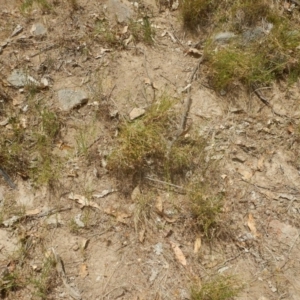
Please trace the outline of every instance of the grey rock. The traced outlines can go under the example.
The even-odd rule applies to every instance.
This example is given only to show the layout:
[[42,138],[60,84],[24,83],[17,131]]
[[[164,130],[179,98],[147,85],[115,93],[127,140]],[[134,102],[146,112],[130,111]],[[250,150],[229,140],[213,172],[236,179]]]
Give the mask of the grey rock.
[[107,3],[107,11],[110,15],[111,19],[117,19],[117,22],[122,23],[127,21],[133,17],[133,11],[131,7],[130,6],[130,2],[128,1],[113,0],[109,0]]
[[242,38],[245,43],[248,43],[253,41],[259,39],[265,35],[264,29],[261,27],[256,27],[256,28],[245,31],[242,35]]
[[42,36],[46,34],[47,33],[47,29],[45,28],[43,24],[39,23],[35,23],[37,24],[33,24],[31,29],[30,32],[35,36]]
[[15,69],[7,79],[8,82],[16,88],[20,88],[23,87],[28,84],[33,84],[37,86],[41,85],[39,83],[39,82],[29,75],[24,72],[24,71],[19,69]]
[[82,90],[66,89],[62,89],[58,91],[58,100],[60,107],[62,110],[67,111],[86,103],[88,101],[88,97],[87,93]]
[[232,32],[219,32],[221,33],[217,33],[214,37],[214,41],[219,42],[227,42],[231,39],[235,37],[235,34]]

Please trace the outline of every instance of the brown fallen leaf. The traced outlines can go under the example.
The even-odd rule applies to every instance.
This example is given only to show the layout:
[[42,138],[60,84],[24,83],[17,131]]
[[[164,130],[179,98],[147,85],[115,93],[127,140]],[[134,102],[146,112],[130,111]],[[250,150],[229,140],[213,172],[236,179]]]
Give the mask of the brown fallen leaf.
[[124,212],[118,211],[112,208],[113,207],[107,207],[109,208],[105,208],[104,211],[107,214],[115,217],[117,222],[120,222],[126,224],[126,223],[125,219],[131,217],[131,214]]
[[34,216],[39,214],[42,210],[43,209],[37,208],[36,209],[28,210],[25,212],[25,215],[28,216]]
[[126,224],[127,223],[125,219],[131,217],[131,214],[130,214],[123,212],[118,212],[116,216],[116,221],[122,223]]
[[125,25],[121,32],[121,34],[123,34],[127,33],[128,29],[128,28],[127,24],[126,27]]
[[80,208],[87,207],[91,207],[96,208],[100,210],[102,210],[101,209],[97,203],[92,201],[90,201],[84,196],[76,194],[70,193],[69,198],[69,199],[74,200],[80,205]]
[[198,237],[195,239],[194,246],[194,252],[195,254],[198,253],[201,247],[201,239],[202,238]]
[[198,58],[202,56],[203,54],[204,53],[195,48],[189,48],[187,52],[186,53],[186,54],[191,55]]
[[145,237],[145,233],[146,231],[144,225],[141,230],[139,232],[139,240],[142,244],[144,241]]
[[155,203],[155,208],[157,213],[161,216],[163,215],[163,204],[161,196],[158,196]]
[[293,125],[291,124],[290,124],[287,129],[288,133],[290,134],[294,134],[294,132],[295,130]]
[[255,221],[252,214],[250,212],[249,214],[247,224],[251,232],[254,237],[258,237],[259,235],[259,233],[257,231]]
[[80,246],[82,250],[85,250],[87,247],[90,241],[90,239],[83,239],[81,242],[81,246]]
[[81,264],[80,267],[79,273],[81,278],[84,278],[88,276],[89,275],[87,265],[85,264]]
[[242,176],[244,180],[249,180],[253,175],[253,173],[251,172],[240,168],[239,170],[238,168],[238,171]]
[[175,223],[177,221],[178,217],[170,217],[165,214],[163,215],[165,216],[163,216],[165,220],[169,223]]
[[132,192],[131,196],[131,200],[134,201],[138,199],[140,197],[141,193],[139,186],[136,186]]
[[186,263],[186,259],[182,251],[177,244],[171,241],[170,242],[171,246],[175,254],[175,256],[180,263],[184,266],[186,266],[187,262]]
[[264,159],[265,159],[263,156],[258,160],[257,165],[257,170],[261,172],[263,169],[264,163]]

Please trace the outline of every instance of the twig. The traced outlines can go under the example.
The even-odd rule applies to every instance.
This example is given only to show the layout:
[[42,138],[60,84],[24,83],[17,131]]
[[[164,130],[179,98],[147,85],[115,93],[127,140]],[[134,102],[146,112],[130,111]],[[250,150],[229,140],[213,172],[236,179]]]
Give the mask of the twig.
[[44,217],[46,216],[60,212],[65,211],[72,209],[72,207],[63,207],[61,208],[55,208],[48,210],[44,212],[42,212],[36,215],[31,216],[27,216],[27,215],[24,217],[29,218],[27,217],[36,218]]
[[[119,268],[120,267],[118,263],[117,265],[113,271],[112,272],[110,276],[106,282],[102,291],[103,297],[102,295],[102,300],[104,300],[104,298],[109,294],[105,293],[105,292],[108,285],[110,281],[115,273]],[[120,264],[123,260],[123,257],[125,256],[123,256],[120,262]]]
[[196,73],[199,69],[200,66],[204,59],[203,55],[199,60],[191,75],[189,79],[188,85],[190,85],[187,90],[188,94],[188,98],[186,102],[182,116],[181,122],[178,130],[171,142],[170,142],[166,156],[168,160],[173,146],[180,136],[184,135],[190,128],[186,129],[186,125],[190,109],[192,103],[191,92],[191,85],[195,78]]
[[263,96],[259,93],[259,89],[257,89],[254,87],[252,87],[255,94],[263,103],[264,104],[270,108],[275,115],[282,117],[288,117],[288,116],[281,114],[275,111],[273,107],[269,101]]
[[150,176],[146,176],[145,178],[151,181],[160,183],[162,184],[171,186],[179,189],[186,190],[185,188],[171,183],[164,181],[163,181],[149,177]]
[[9,185],[12,189],[16,189],[17,187],[12,181],[7,173],[0,167],[0,174],[2,175],[5,180]]
[[150,84],[153,91],[153,102],[155,101],[155,97],[156,97],[154,84],[152,79],[149,74],[147,67],[147,61],[145,52],[143,50],[144,58],[144,65],[146,72],[147,75],[150,81]]
[[29,57],[34,57],[42,53],[53,49],[58,48],[58,45],[51,45],[47,47],[34,54],[33,54]]

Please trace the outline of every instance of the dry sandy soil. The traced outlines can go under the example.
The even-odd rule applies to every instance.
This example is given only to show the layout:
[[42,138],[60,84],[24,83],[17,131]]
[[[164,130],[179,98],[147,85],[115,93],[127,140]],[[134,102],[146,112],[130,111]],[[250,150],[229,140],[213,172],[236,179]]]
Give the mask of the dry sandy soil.
[[[299,215],[300,211],[299,142],[299,83],[289,86],[279,83],[260,91],[273,105],[269,108],[256,95],[239,88],[222,96],[209,88],[204,69],[201,64],[191,88],[192,103],[188,118],[194,130],[209,142],[205,150],[205,161],[217,165],[212,178],[216,190],[225,194],[223,234],[209,243],[193,226],[188,200],[185,195],[169,189],[167,185],[151,182],[156,190],[149,206],[139,213],[133,192],[136,182],[123,187],[105,167],[105,154],[111,150],[119,120],[107,114],[118,110],[119,119],[127,117],[134,107],[146,108],[152,100],[153,92],[147,78],[155,84],[156,97],[164,93],[185,100],[179,90],[186,87],[190,75],[198,64],[199,59],[186,54],[189,45],[200,41],[202,37],[190,36],[183,31],[177,10],[159,9],[153,0],[145,0],[138,4],[145,10],[152,13],[151,22],[156,32],[154,45],[128,43],[127,47],[111,47],[91,37],[96,19],[102,15],[106,4],[106,16],[115,22],[115,16],[109,9],[109,1],[78,1],[79,7],[75,11],[71,5],[72,1],[54,1],[53,10],[45,13],[37,6],[26,16],[20,12],[21,1],[1,0],[0,43],[10,40],[2,49],[0,56],[0,92],[10,97],[1,100],[1,108],[11,105],[26,120],[26,94],[12,86],[6,81],[14,69],[24,69],[39,82],[43,76],[48,79],[49,87],[40,91],[39,96],[47,100],[47,107],[60,114],[63,121],[60,141],[53,151],[66,160],[55,188],[32,186],[31,181],[10,173],[18,189],[11,189],[3,178],[0,179],[0,202],[3,208],[9,202],[23,209],[28,214],[17,225],[9,226],[2,225],[0,229],[0,265],[2,274],[17,271],[21,285],[6,295],[7,299],[26,299],[39,298],[36,287],[29,278],[42,278],[45,256],[55,256],[57,267],[45,274],[51,278],[44,293],[46,299],[190,299],[190,287],[216,274],[236,275],[243,284],[243,289],[235,299],[247,300],[300,299],[300,262]],[[57,94],[61,88],[79,88],[88,94],[89,101],[82,106],[62,111]],[[38,37],[31,33],[32,26],[41,22],[48,32]],[[162,200],[162,204],[169,217],[165,219],[155,208],[158,196]],[[48,216],[38,215],[42,209],[58,209]],[[198,237],[202,239],[201,248],[194,252],[194,244]],[[176,253],[177,245],[186,259],[186,266]],[[92,200],[91,207],[81,208],[80,201]],[[132,3],[124,2],[136,18],[136,9]],[[23,31],[10,38],[17,25],[22,25]],[[15,256],[21,244],[28,255]],[[80,218],[85,227],[80,228],[73,218]],[[120,33],[120,40],[128,39],[127,33]],[[79,137],[87,152],[80,151]],[[96,197],[106,190],[111,192],[102,197]],[[124,30],[125,24],[118,24],[119,31]],[[109,111],[101,109],[104,101]],[[12,213],[5,215],[6,219],[13,217]],[[185,105],[183,100],[180,109],[184,110]],[[141,186],[141,192],[149,187]],[[65,271],[60,270],[61,262]],[[0,129],[5,130],[5,122]]]

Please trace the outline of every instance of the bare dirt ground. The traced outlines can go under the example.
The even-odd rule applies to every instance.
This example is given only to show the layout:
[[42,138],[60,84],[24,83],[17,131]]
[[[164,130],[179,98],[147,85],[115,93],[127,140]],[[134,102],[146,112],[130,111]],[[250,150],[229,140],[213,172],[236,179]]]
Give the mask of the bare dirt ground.
[[[205,150],[205,161],[217,165],[212,176],[215,189],[225,194],[224,223],[223,234],[210,242],[205,240],[192,224],[191,213],[186,196],[156,182],[150,182],[154,187],[153,201],[141,210],[135,196],[137,181],[123,187],[105,167],[105,158],[112,148],[119,122],[112,112],[118,111],[119,119],[126,118],[134,107],[146,108],[151,103],[154,90],[157,97],[164,93],[183,99],[180,89],[184,88],[199,59],[186,54],[189,43],[197,43],[201,38],[185,34],[181,27],[178,12],[167,9],[160,12],[155,2],[148,0],[138,4],[153,14],[151,22],[156,32],[154,45],[128,43],[123,49],[106,46],[106,42],[91,37],[96,19],[101,17],[107,5],[106,15],[114,22],[114,14],[110,13],[108,1],[77,1],[79,7],[75,11],[71,5],[72,1],[55,1],[52,12],[45,12],[37,5],[28,16],[20,12],[20,1],[1,0],[0,39],[2,50],[0,56],[2,112],[10,105],[18,115],[26,119],[28,115],[26,105],[33,105],[26,99],[24,91],[15,88],[6,80],[14,69],[23,69],[38,81],[46,77],[50,86],[40,91],[38,97],[45,99],[49,109],[60,113],[63,121],[61,137],[52,151],[65,160],[54,187],[33,187],[30,180],[23,179],[19,174],[10,174],[18,189],[10,188],[4,178],[0,179],[0,200],[3,210],[2,222],[16,215],[13,207],[22,207],[23,215],[17,226],[3,223],[0,229],[0,265],[2,273],[18,271],[19,286],[5,295],[8,299],[97,299],[190,299],[190,287],[215,274],[236,275],[243,284],[243,289],[235,299],[251,300],[300,299],[300,276],[299,201],[300,192],[299,161],[299,83],[289,86],[279,83],[260,91],[272,106],[267,106],[254,93],[250,94],[241,88],[222,96],[208,87],[205,71],[201,64],[191,90],[192,105],[189,114],[189,121],[194,129],[209,142]],[[82,106],[63,111],[58,100],[58,91],[63,88],[82,89],[88,94],[89,101]],[[49,276],[45,290],[41,276],[45,267],[44,261],[47,256],[54,255],[58,267],[45,275]],[[42,23],[48,32],[40,37],[31,34],[32,25]],[[157,210],[158,196],[169,217],[165,218]],[[194,242],[200,237],[202,241],[201,248],[194,252]],[[133,12],[132,19],[138,15],[132,3],[124,2]],[[18,34],[10,37],[18,24],[24,29]],[[47,216],[39,214],[46,209],[58,209]],[[178,246],[186,260],[186,265],[178,256]],[[21,246],[26,255],[16,256]],[[88,206],[83,208],[85,199],[92,201]],[[59,270],[59,261],[63,262],[64,271]],[[121,33],[119,39],[127,39],[128,35]],[[123,24],[118,26],[119,33],[125,28]],[[148,83],[147,78],[155,85],[155,90]],[[4,122],[0,130],[8,130]],[[0,123],[5,119],[4,112],[0,117]],[[41,283],[34,284],[35,275]],[[184,100],[179,106],[184,111]],[[107,190],[107,195],[98,195]]]

